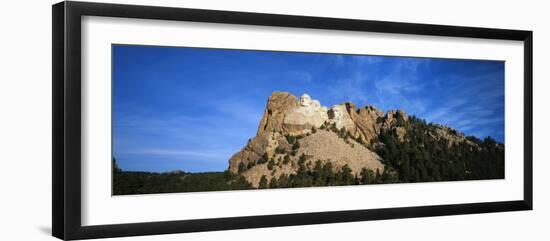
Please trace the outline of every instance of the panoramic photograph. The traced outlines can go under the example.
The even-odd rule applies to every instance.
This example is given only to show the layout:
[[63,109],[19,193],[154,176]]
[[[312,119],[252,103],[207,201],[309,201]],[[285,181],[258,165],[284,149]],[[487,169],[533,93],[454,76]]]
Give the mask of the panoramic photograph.
[[417,183],[428,182],[503,179],[505,171],[504,161],[505,139],[504,116],[504,61],[293,52],[133,45],[112,45],[112,195],[119,195],[315,187]]

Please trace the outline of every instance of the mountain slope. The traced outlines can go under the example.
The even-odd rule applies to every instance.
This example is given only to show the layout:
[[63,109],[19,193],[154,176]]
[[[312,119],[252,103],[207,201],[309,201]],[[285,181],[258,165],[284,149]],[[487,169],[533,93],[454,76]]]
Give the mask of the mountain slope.
[[[306,94],[299,99],[287,92],[274,92],[269,98],[256,135],[247,144],[243,149],[229,159],[229,173],[245,178],[253,187],[264,187],[268,184],[275,186],[284,178],[291,180],[301,177],[298,183],[292,183],[286,185],[312,185],[317,179],[308,177],[318,175],[324,167],[339,175],[348,175],[350,180],[345,182],[360,184],[364,182],[403,182],[503,178],[504,162],[504,146],[491,139],[481,141],[474,137],[467,137],[455,129],[435,124],[428,124],[414,116],[410,117],[401,110],[395,110],[384,113],[372,106],[358,109],[353,103],[345,103],[327,108]],[[332,185],[328,175],[322,182]]]

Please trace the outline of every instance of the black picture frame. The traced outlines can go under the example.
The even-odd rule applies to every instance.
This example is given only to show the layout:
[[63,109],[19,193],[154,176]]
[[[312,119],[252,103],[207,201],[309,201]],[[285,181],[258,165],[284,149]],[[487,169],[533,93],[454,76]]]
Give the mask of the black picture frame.
[[[52,172],[53,178],[52,211],[52,232],[55,237],[65,240],[174,233],[300,225],[388,219],[527,210],[533,209],[532,175],[532,133],[533,101],[532,71],[533,37],[532,31],[498,29],[406,23],[284,15],[159,7],[81,2],[60,2],[52,6],[53,39],[52,43],[53,81],[53,140]],[[188,220],[89,226],[82,226],[81,221],[81,128],[81,22],[82,16],[95,16],[183,21],[306,28],[334,30],[364,31],[369,32],[460,37],[523,41],[524,45],[524,190],[523,199],[498,202],[470,203],[446,205],[358,210],[348,210],[325,212]]]

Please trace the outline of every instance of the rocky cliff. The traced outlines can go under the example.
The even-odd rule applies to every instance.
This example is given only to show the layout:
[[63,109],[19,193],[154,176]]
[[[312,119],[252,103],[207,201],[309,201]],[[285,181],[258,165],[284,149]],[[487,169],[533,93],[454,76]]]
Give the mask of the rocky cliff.
[[[382,173],[385,169],[384,160],[374,151],[377,146],[386,145],[379,140],[381,133],[395,133],[399,141],[405,142],[409,116],[401,110],[395,110],[384,113],[373,106],[367,106],[358,109],[353,103],[343,103],[329,108],[321,105],[318,101],[305,94],[299,99],[289,93],[283,92],[274,92],[269,98],[256,135],[247,144],[242,150],[232,156],[229,161],[229,171],[234,174],[243,176],[254,188],[258,186],[263,175],[268,180],[285,175],[296,174],[301,167],[311,170],[318,163],[324,164],[329,163],[336,171],[346,168],[351,169],[351,174],[357,176],[366,169],[376,173]],[[437,125],[425,134],[436,140],[443,140],[450,145],[460,142],[466,141],[464,135],[448,127]]]

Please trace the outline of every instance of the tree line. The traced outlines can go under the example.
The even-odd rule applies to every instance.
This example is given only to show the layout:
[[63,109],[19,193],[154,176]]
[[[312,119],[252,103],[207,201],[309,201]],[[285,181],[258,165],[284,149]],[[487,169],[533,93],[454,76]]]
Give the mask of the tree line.
[[191,173],[181,171],[161,173],[149,172],[139,172],[123,171],[118,167],[113,157],[113,195],[143,194],[162,193],[188,192],[211,191],[234,190],[240,190],[253,188],[248,181],[242,176],[233,175],[229,171],[219,172]]
[[377,154],[384,160],[384,164],[394,170],[397,176],[396,182],[421,182],[490,179],[504,178],[504,145],[495,141],[490,136],[481,140],[473,136],[468,136],[465,141],[450,143],[444,139],[437,139],[428,134],[438,127],[432,123],[428,124],[423,120],[412,115],[407,122],[403,122],[399,124],[406,129],[404,141],[400,141],[395,129],[382,132],[378,138],[383,144],[376,148]]

